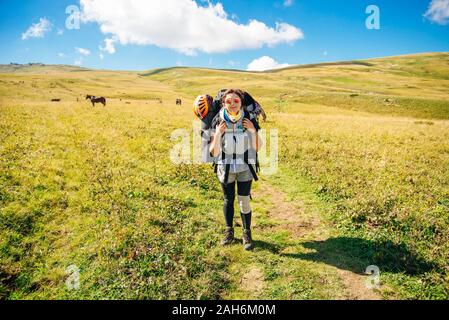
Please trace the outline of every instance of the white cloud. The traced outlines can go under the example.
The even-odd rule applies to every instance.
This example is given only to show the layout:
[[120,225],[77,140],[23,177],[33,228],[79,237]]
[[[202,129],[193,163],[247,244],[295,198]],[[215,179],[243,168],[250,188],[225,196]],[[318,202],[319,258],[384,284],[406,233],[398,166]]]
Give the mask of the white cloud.
[[64,30],[63,29],[59,29],[58,28],[57,33],[58,36],[62,36],[64,34]]
[[76,59],[74,62],[74,65],[79,66],[81,66],[83,62],[82,59],[83,58],[78,58],[80,59]]
[[84,56],[88,56],[92,53],[87,49],[76,47],[75,49],[80,55]]
[[116,38],[108,38],[103,41],[104,42],[104,46],[101,46],[99,47],[101,51],[106,52],[110,54],[114,54],[116,52],[115,45],[114,45],[117,40]]
[[443,25],[445,25],[449,23],[449,0],[432,0],[430,4],[428,9],[424,15],[426,18],[436,23]]
[[283,6],[284,5],[285,7],[289,7],[292,6],[294,4],[294,0],[284,0]]
[[25,33],[22,34],[22,40],[26,40],[30,38],[43,38],[47,32],[51,30],[52,26],[51,22],[45,18],[40,18],[40,20],[38,23],[32,24]]
[[58,57],[63,58],[65,57],[65,54],[63,53],[58,53]]
[[104,58],[104,57],[103,53],[100,53],[99,56],[102,61]]
[[248,71],[263,71],[276,69],[283,68],[290,66],[290,65],[286,63],[282,64],[279,63],[272,58],[268,56],[264,56],[254,60],[248,65],[247,70]]
[[327,50],[326,52],[325,50],[323,53],[324,56],[327,56],[328,54]]
[[135,0],[118,0],[114,1],[104,0],[80,0],[83,22],[96,22],[100,27],[101,32],[110,36],[105,42],[104,50],[112,49],[115,42],[125,45],[131,44],[140,45],[154,45],[159,47],[172,49],[187,55],[194,55],[200,52],[209,53],[225,53],[233,50],[252,49],[258,49],[265,45],[271,47],[283,43],[292,43],[304,37],[303,32],[298,28],[286,23],[276,23],[275,27],[269,27],[265,23],[255,20],[251,20],[246,24],[240,24],[229,18],[222,4],[218,2],[214,5],[208,1],[206,6],[200,6],[193,0],[171,0],[157,1]]

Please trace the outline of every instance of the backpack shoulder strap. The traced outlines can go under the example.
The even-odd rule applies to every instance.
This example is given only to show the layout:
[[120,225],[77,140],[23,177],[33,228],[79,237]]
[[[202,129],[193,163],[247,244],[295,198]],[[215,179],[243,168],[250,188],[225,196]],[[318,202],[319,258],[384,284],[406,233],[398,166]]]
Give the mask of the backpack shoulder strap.
[[251,120],[254,118],[251,114],[250,112],[245,109],[244,110],[244,118]]
[[218,112],[214,117],[211,123],[211,125],[210,129],[214,129],[219,125],[220,121],[220,113]]

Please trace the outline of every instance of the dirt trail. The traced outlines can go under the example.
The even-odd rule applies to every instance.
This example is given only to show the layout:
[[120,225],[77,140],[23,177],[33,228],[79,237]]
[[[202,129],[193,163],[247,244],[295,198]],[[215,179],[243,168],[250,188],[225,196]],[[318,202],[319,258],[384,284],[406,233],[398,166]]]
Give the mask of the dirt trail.
[[249,297],[254,299],[255,298],[261,294],[264,288],[264,277],[263,273],[261,269],[257,267],[253,267],[247,271],[243,276],[242,278],[241,285],[242,289],[247,293]]
[[316,236],[318,239],[324,235],[321,233],[315,234],[320,225],[319,217],[306,215],[304,208],[304,203],[300,202],[294,203],[286,200],[285,194],[277,190],[266,182],[265,181],[255,193],[255,197],[269,200],[270,204],[268,213],[271,220],[277,224],[271,231],[280,230],[287,230],[296,238],[303,238],[312,235]]
[[[331,237],[331,229],[326,222],[322,220],[314,210],[308,210],[308,206],[301,201],[288,201],[286,195],[275,187],[271,185],[266,181],[261,181],[259,187],[254,192],[254,199],[263,199],[264,203],[263,205],[267,210],[268,220],[270,223],[266,226],[257,226],[257,214],[255,217],[255,230],[257,234],[257,238],[261,239],[266,234],[281,231],[285,231],[289,233],[292,241],[296,241],[300,243],[314,241],[318,243],[324,242]],[[380,295],[365,285],[368,276],[363,274],[359,274],[328,264],[317,262],[311,262],[316,265],[316,270],[322,269],[324,275],[332,275],[340,280],[339,299],[362,300],[376,300],[381,299]],[[246,266],[247,272],[242,275],[239,291],[248,293],[248,298],[257,298],[266,286],[264,276],[257,264]],[[326,291],[325,285],[327,281],[324,280],[322,291]],[[277,256],[283,256],[283,249],[281,249]],[[295,263],[294,259],[291,263]]]

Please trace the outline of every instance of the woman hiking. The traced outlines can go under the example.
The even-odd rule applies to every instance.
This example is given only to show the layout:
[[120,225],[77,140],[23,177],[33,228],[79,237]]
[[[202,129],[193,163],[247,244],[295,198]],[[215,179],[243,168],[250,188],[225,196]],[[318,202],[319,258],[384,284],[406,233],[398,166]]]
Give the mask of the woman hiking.
[[211,156],[216,159],[216,166],[217,176],[223,190],[224,200],[223,210],[226,224],[225,238],[221,242],[222,245],[228,245],[234,243],[234,229],[233,224],[235,195],[237,186],[238,201],[243,225],[243,244],[245,250],[253,250],[253,244],[251,230],[251,225],[252,211],[250,203],[252,180],[257,179],[256,172],[256,161],[257,153],[261,146],[261,140],[258,133],[260,128],[254,116],[244,110],[242,103],[244,95],[241,90],[230,89],[223,94],[221,99],[221,103],[223,107],[217,116],[213,120],[212,129],[216,130],[211,138],[209,150]]

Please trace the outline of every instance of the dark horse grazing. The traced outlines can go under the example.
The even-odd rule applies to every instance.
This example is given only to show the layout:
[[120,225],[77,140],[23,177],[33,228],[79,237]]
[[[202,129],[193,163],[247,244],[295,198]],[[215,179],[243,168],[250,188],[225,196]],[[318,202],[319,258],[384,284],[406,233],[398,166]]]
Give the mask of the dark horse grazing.
[[182,106],[182,100],[181,99],[177,99],[176,102],[177,107],[178,105],[181,106]]
[[105,105],[106,107],[106,98],[102,97],[97,97],[89,95],[87,95],[86,98],[86,100],[90,99],[93,106],[94,108],[96,103],[102,103],[104,107]]

